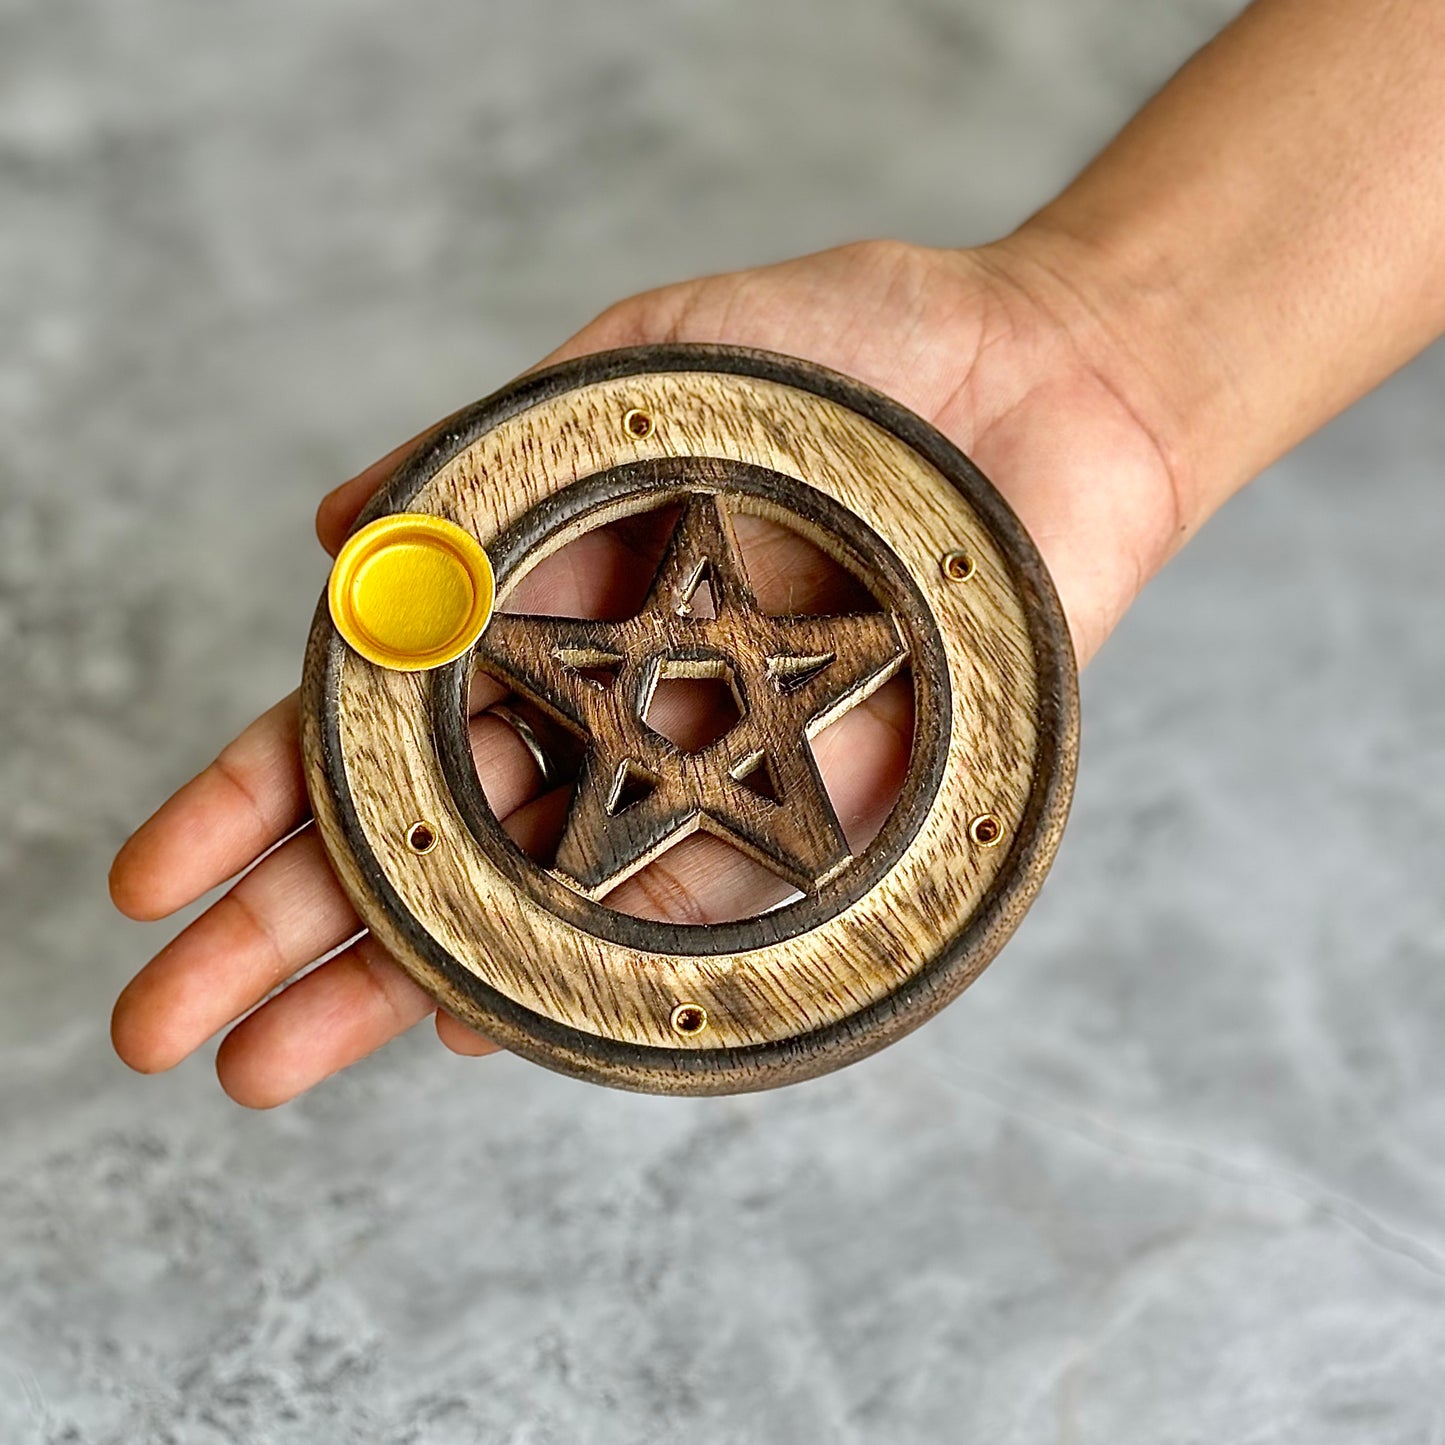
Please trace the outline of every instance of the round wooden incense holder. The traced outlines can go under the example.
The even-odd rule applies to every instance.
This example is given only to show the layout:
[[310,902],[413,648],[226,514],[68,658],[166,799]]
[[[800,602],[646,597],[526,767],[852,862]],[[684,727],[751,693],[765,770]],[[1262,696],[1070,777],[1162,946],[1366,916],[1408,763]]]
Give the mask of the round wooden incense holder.
[[[684,1095],[751,1091],[811,1077],[861,1058],[911,1030],[959,994],[998,952],[1032,901],[1059,845],[1077,759],[1077,677],[1067,628],[1046,568],[1020,522],[969,459],[917,415],[853,380],[793,358],[734,348],[670,345],[602,353],[527,376],[449,420],[406,461],[361,516],[311,630],[302,695],[302,752],[315,817],[334,869],[368,929],[443,1007],[510,1050],[572,1075],[625,1088]],[[543,734],[571,740],[578,769],[554,856],[533,859],[510,839],[482,794],[469,743],[468,692],[479,669],[510,693],[504,717],[532,716]],[[591,530],[662,512],[675,518],[640,607],[628,618],[532,617],[507,606],[530,569]],[[902,791],[875,837],[852,852],[819,773],[810,740],[888,682],[912,687],[913,736]],[[614,889],[698,830],[721,838],[773,873],[788,896],[756,915],[713,924],[653,921],[608,906]],[[811,543],[856,580],[870,604],[834,616],[764,610],[753,591],[737,526],[744,517],[779,524]],[[646,722],[656,689],[674,679],[709,679],[726,689],[736,720],[701,747],[684,747]]]

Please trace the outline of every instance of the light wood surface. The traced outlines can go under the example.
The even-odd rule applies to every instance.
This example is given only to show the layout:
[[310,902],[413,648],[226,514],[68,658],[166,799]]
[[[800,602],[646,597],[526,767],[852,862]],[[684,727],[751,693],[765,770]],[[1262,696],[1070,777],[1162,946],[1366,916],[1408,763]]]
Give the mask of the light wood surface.
[[[962,460],[949,477],[898,432],[922,424],[857,388],[858,401],[897,425],[886,427],[854,407],[852,385],[812,368],[767,357],[764,377],[731,370],[664,370],[658,353],[635,359],[635,374],[606,375],[620,364],[573,367],[569,387],[530,405],[492,400],[476,417],[455,419],[461,447],[420,481],[414,464],[381,503],[448,517],[491,547],[549,504],[562,516],[497,583],[502,602],[527,568],[600,520],[596,510],[569,521],[563,503],[574,483],[641,462],[662,476],[674,457],[727,460],[804,483],[886,543],[896,597],[914,598],[913,635],[936,646],[941,675],[913,666],[922,716],[914,767],[932,783],[881,879],[810,926],[769,942],[767,921],[748,948],[746,925],[691,931],[687,952],[667,946],[669,934],[583,900],[568,918],[546,903],[561,886],[555,876],[520,890],[517,859],[503,859],[486,829],[470,825],[437,751],[438,711],[460,706],[454,680],[384,670],[343,647],[320,615],[308,657],[303,742],[317,819],[339,876],[366,923],[405,967],[454,1012],[507,1045],[553,1066],[626,1086],[694,1093],[762,1086],[815,1073],[875,1048],[952,998],[985,965],[1021,916],[1051,859],[1067,806],[1077,740],[1072,658],[1046,574],[996,497]],[[421,819],[436,833],[436,847],[417,855],[406,834]],[[942,562],[960,550],[975,564],[967,581],[952,580]],[[676,1027],[681,1004],[705,1011],[705,1025],[689,1035]],[[997,819],[998,839],[985,847],[973,825],[981,816]],[[878,652],[877,675],[909,648],[893,642]],[[637,410],[653,420],[645,437],[623,419]],[[832,857],[844,877],[870,861]],[[799,529],[827,545],[827,528],[805,521]],[[573,870],[596,884],[583,848]],[[950,450],[923,437],[943,462]]]

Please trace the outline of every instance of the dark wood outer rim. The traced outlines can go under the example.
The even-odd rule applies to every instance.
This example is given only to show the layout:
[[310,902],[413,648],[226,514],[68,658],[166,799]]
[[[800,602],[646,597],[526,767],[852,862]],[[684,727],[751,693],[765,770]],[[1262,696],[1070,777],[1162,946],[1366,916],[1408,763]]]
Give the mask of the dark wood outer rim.
[[711,1095],[758,1090],[821,1075],[870,1055],[918,1026],[963,991],[997,954],[1031,905],[1054,858],[1072,798],[1079,739],[1077,669],[1068,627],[1048,570],[1026,530],[1001,495],[962,451],[922,418],[872,388],[814,363],[764,351],[698,344],[668,344],[602,352],[529,374],[448,419],[420,445],[360,514],[356,526],[404,508],[434,473],[484,433],[522,411],[569,391],[628,376],[674,370],[751,376],[814,394],[861,414],[911,447],[956,487],[989,530],[1005,558],[1028,619],[1038,685],[1038,746],[1030,796],[1004,867],[963,931],[896,990],[852,1016],[806,1034],[741,1048],[671,1049],[634,1045],[582,1032],[524,1008],[480,980],[437,944],[399,899],[369,850],[350,794],[340,748],[337,687],[345,646],[333,627],[322,595],[308,648],[302,705],[317,721],[327,797],[312,804],[335,814],[353,858],[410,957],[399,959],[432,993],[438,993],[496,1041],[531,1060],[574,1076],[642,1092]]

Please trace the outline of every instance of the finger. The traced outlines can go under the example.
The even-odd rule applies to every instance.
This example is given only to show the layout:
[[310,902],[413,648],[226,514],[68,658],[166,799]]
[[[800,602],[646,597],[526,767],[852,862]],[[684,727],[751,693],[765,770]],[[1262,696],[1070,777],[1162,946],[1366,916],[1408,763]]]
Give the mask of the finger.
[[439,1040],[449,1049],[458,1054],[470,1057],[482,1057],[500,1051],[500,1046],[484,1035],[476,1031],[444,1009],[439,1009],[436,1014],[435,1026]]
[[391,478],[397,469],[423,441],[440,428],[444,421],[420,432],[324,496],[318,506],[315,523],[318,538],[329,553],[335,555],[354,524],[357,516],[376,490]]
[[[444,421],[422,431],[326,494],[318,505],[315,522],[316,533],[324,548],[334,556],[354,525],[358,515],[377,489],[386,483],[419,445],[445,425]],[[599,319],[551,357],[546,358],[528,371],[540,370],[564,357],[626,344],[635,327],[621,317],[624,308],[618,307],[619,319],[616,324]]]
[[[335,880],[314,830],[307,830],[275,850],[139,972],[117,1000],[111,1026],[116,1051],[130,1066],[147,1073],[170,1068],[295,971],[360,930],[360,922]],[[124,846],[111,874],[116,903],[134,917],[159,917],[185,904],[239,870],[304,819],[304,787],[298,779],[283,790],[275,785],[290,778],[287,762],[296,756],[295,701],[289,698],[247,730],[213,766],[185,787]],[[472,721],[474,748],[488,798],[504,816],[533,794],[538,780],[536,764],[514,732],[495,717]],[[476,702],[485,707],[503,692],[489,679],[479,679]]]
[[273,851],[141,970],[120,995],[112,1016],[112,1037],[117,1054],[131,1067],[147,1074],[171,1068],[297,970],[360,932],[363,926],[331,870],[316,829],[308,828]]
[[914,731],[913,686],[908,676],[894,678],[812,740],[819,771],[851,850],[856,854],[866,847],[883,825],[907,778]]
[[359,513],[377,489],[388,481],[398,468],[426,438],[433,434],[443,422],[420,432],[326,494],[318,505],[315,521],[317,535],[323,546],[330,554],[335,555],[353,526]]
[[494,814],[505,824],[508,817],[535,796],[543,780],[539,764],[514,727],[496,715],[484,712],[470,720],[469,728],[471,745],[478,778],[485,797]]
[[[441,1011],[368,934],[269,1000],[232,1030],[218,1051],[217,1068],[224,1089],[238,1102],[256,1108],[282,1103],[376,1050],[435,1011],[439,1037],[453,1051],[479,1056],[498,1051],[498,1046]],[[559,788],[542,795],[504,819],[503,826],[524,849],[534,849],[561,828],[571,789]]]
[[[134,1069],[154,1073],[174,1066],[217,1031],[251,1007],[296,970],[357,934],[363,926],[332,872],[316,829],[307,828],[263,859],[233,889],[179,935],[130,982],[115,1006],[111,1032],[118,1055]],[[471,730],[478,771],[492,806],[504,819],[535,794],[541,776],[535,762],[510,726],[485,714],[472,720]]]
[[508,689],[500,684],[488,674],[478,671],[470,679],[467,711],[469,718],[477,715],[496,702],[503,700],[508,694]]
[[236,873],[303,823],[309,814],[300,757],[297,695],[293,693],[255,721],[207,768],[178,791],[126,841],[111,867],[111,896],[120,911],[135,919],[156,920],[191,902]]
[[234,1101],[255,1109],[279,1105],[376,1050],[434,1011],[436,1003],[391,960],[381,945],[368,935],[299,979],[232,1029],[217,1052],[217,1073],[223,1088]]
[[[217,1069],[224,1089],[238,1102],[254,1107],[270,1107],[292,1097],[367,1055],[435,1011],[435,1002],[404,974],[370,935],[363,937],[261,1005],[230,1032],[218,1052]],[[503,824],[523,848],[535,847],[548,831],[560,828],[570,790],[558,789],[511,813]],[[493,1046],[474,1035],[467,1051],[475,1054],[495,1051]]]

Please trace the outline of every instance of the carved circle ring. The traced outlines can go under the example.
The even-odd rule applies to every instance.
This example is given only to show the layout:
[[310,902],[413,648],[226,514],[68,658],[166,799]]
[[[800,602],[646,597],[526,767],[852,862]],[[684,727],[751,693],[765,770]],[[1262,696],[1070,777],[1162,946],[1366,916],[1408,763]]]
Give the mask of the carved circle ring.
[[[624,1087],[708,1094],[766,1087],[826,1071],[872,1051],[921,1022],[964,988],[1000,948],[1032,900],[1056,848],[1071,792],[1077,745],[1076,685],[1069,639],[1047,574],[1022,526],[971,462],[917,417],[862,385],[793,359],[726,348],[676,346],[607,353],[530,376],[453,418],[411,457],[360,520],[411,512],[455,522],[487,549],[499,607],[471,652],[430,672],[389,671],[346,647],[322,606],[311,636],[303,698],[303,746],[318,825],[340,878],[369,929],[444,1006],[508,1047],[562,1071]],[[581,770],[554,860],[545,867],[512,843],[481,793],[468,737],[467,697],[474,670],[487,672],[578,740]],[[820,778],[808,740],[898,674],[912,680],[914,730],[904,788],[877,836],[853,855]],[[613,621],[526,615],[506,605],[530,569],[593,528],[664,507],[677,518],[636,614]],[[764,864],[794,889],[793,899],[756,916],[713,925],[653,922],[608,907],[610,890],[696,829],[712,832]],[[814,544],[864,584],[877,606],[840,615],[779,615],[757,605],[734,530],[742,515],[780,523]],[[682,750],[645,724],[651,692],[668,677],[723,679],[737,703],[735,723],[703,748]],[[422,819],[431,845],[421,854],[406,837]]]

